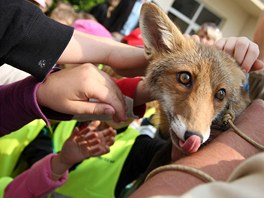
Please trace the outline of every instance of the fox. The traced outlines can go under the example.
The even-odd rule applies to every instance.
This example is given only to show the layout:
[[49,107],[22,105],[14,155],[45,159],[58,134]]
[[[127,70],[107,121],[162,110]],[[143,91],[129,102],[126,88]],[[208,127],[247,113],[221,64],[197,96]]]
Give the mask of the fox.
[[147,172],[149,172],[156,167],[166,164],[176,160],[173,156],[173,149],[178,149],[188,155],[197,152],[202,145],[206,144],[213,135],[212,128],[216,127],[225,131],[229,126],[223,120],[225,113],[232,110],[235,117],[241,114],[245,108],[249,105],[250,101],[248,92],[243,88],[247,81],[247,77],[233,57],[213,46],[208,46],[184,35],[177,26],[170,19],[164,11],[156,5],[152,3],[144,3],[141,8],[139,25],[144,45],[144,52],[148,62],[147,70],[145,77],[146,85],[153,97],[158,101],[160,110],[160,121],[158,129],[168,140],[166,148],[154,157],[153,162]]

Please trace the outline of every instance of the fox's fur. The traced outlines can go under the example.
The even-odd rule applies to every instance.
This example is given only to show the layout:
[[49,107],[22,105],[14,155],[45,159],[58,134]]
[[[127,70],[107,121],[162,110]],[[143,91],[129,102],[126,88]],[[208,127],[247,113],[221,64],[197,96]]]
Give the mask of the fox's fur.
[[[249,104],[249,99],[248,94],[244,91],[243,86],[247,78],[234,59],[226,53],[219,50],[212,46],[207,46],[201,43],[195,41],[191,38],[186,38],[175,25],[161,9],[152,3],[146,3],[142,5],[140,20],[140,27],[144,45],[145,53],[149,63],[146,75],[146,83],[152,94],[160,103],[161,113],[161,120],[159,128],[163,133],[169,134],[172,144],[177,148],[182,149],[185,153],[189,154],[196,151],[201,145],[207,141],[210,135],[210,129],[213,123],[221,127],[224,126],[222,119],[226,111],[231,108],[237,117]],[[182,144],[187,141],[196,146],[196,149],[180,146],[179,140]],[[195,143],[190,138],[195,137]]]

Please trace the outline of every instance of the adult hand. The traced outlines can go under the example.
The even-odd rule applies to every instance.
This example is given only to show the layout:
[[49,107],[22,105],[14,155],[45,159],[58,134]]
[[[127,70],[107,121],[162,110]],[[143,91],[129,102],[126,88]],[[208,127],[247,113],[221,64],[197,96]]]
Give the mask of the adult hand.
[[235,59],[241,66],[242,70],[246,71],[246,72],[259,70],[263,70],[264,68],[264,64],[261,60],[257,59],[260,53],[258,45],[247,38],[245,37],[230,37],[226,38],[222,38],[218,40],[215,44],[217,48],[226,52],[235,58]]
[[[37,89],[37,99],[39,104],[59,112],[73,115],[84,114],[94,114],[99,115],[103,114],[112,115],[115,121],[124,121],[127,119],[125,115],[126,107],[123,95],[117,86],[108,75],[101,71],[91,64],[84,64],[73,68],[65,69],[49,74],[45,80]],[[96,99],[96,101],[90,99]]]

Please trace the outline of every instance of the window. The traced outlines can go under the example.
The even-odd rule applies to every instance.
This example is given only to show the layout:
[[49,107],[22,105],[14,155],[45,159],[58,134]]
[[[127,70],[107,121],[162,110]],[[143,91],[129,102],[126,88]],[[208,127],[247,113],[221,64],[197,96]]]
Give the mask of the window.
[[172,5],[168,12],[168,15],[173,22],[177,25],[182,32],[188,34],[192,34],[196,32],[204,22],[212,22],[219,26],[223,20],[222,18],[218,16],[207,8],[206,8],[204,4],[201,3],[197,0],[175,0]]

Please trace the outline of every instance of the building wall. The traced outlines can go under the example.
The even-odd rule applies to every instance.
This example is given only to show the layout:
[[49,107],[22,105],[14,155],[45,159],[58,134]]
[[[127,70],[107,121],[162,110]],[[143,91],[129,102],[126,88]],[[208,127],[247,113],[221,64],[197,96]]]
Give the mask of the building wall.
[[154,0],[152,1],[156,3],[166,12],[167,12],[174,1],[175,0]]
[[244,24],[244,28],[243,26],[239,35],[240,36],[246,36],[252,39],[256,28],[257,18],[255,17],[249,17],[247,22]]
[[[213,11],[218,15],[224,19],[223,23],[221,25],[220,29],[222,30],[223,34],[224,37],[235,36],[246,36],[250,38],[252,38],[252,36],[255,30],[255,26],[257,22],[257,17],[255,17],[251,15],[244,9],[237,4],[236,1],[231,0],[201,0],[200,2],[204,3],[206,7]],[[154,0],[154,2],[158,4],[166,13],[174,1],[175,0]]]

